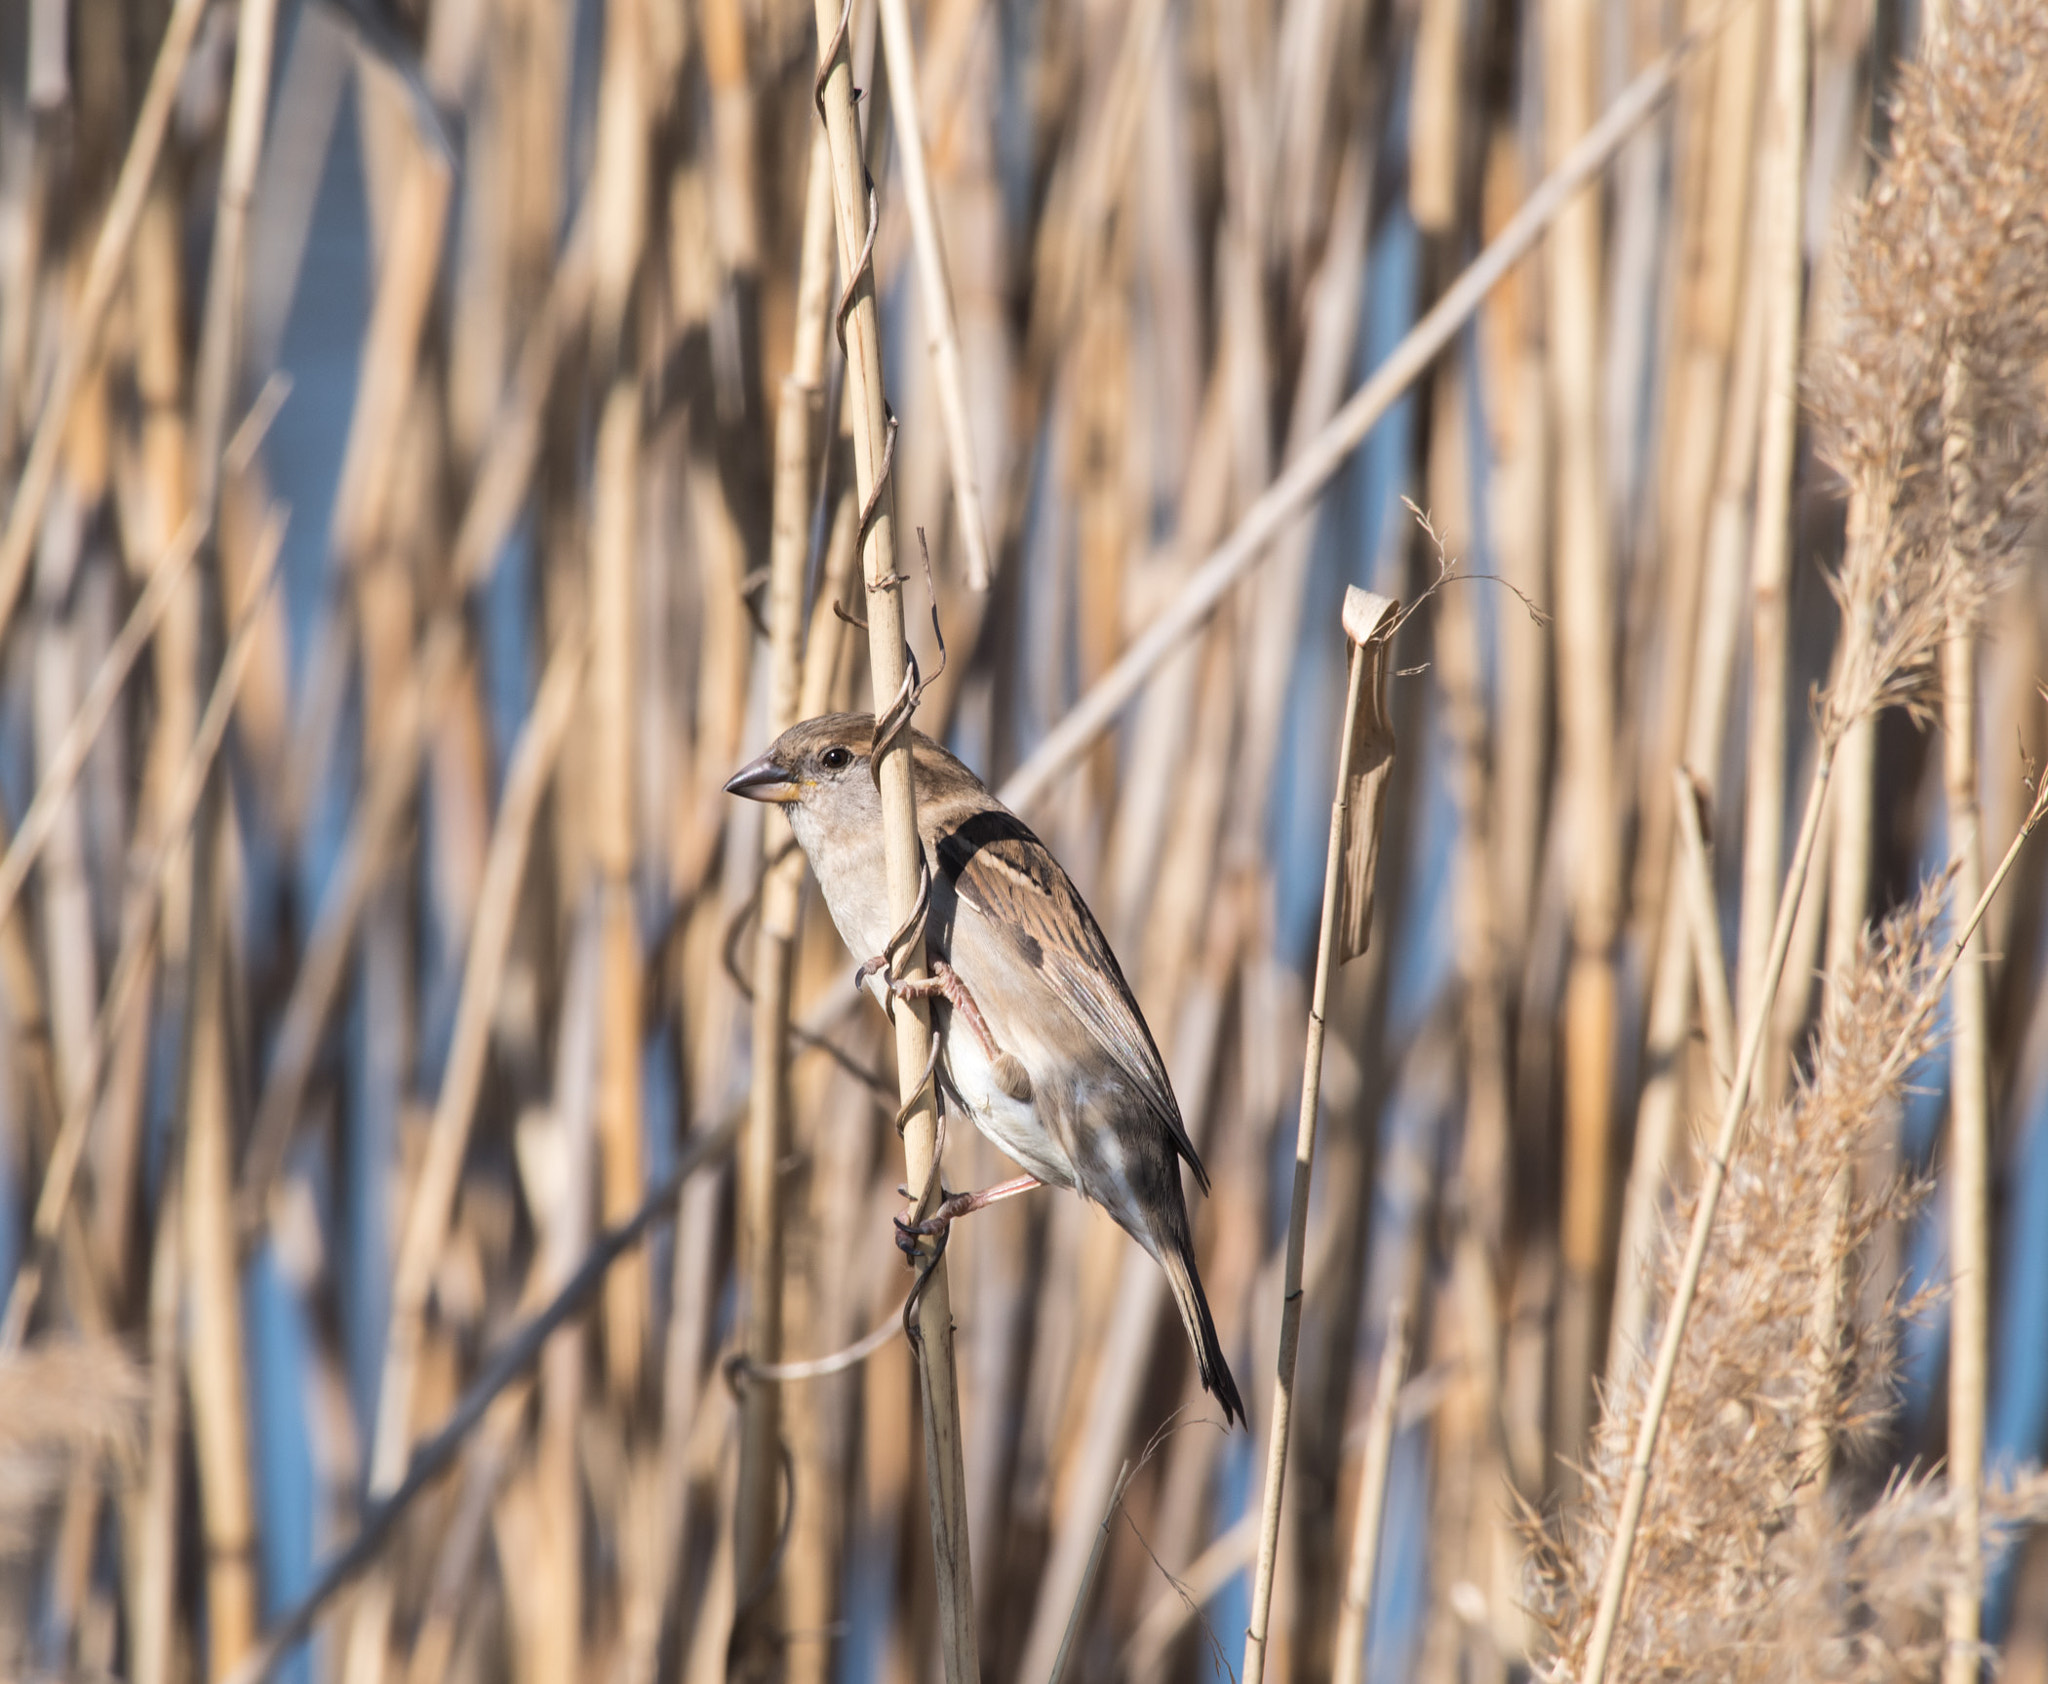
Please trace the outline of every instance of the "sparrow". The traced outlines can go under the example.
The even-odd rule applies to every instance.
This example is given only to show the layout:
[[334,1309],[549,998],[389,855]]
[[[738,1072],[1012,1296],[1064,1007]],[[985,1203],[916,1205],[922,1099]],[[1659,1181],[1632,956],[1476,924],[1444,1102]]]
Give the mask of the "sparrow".
[[957,1216],[1041,1184],[1070,1189],[1101,1207],[1161,1265],[1196,1356],[1202,1384],[1237,1422],[1246,1419],[1198,1273],[1179,1169],[1184,1161],[1206,1194],[1210,1181],[1188,1136],[1157,1046],[1100,926],[1052,852],[961,761],[922,733],[910,732],[920,834],[929,878],[926,979],[893,982],[882,956],[896,928],[887,904],[881,801],[871,766],[872,715],[842,712],[798,723],[724,785],[729,794],[782,805],[844,942],[862,965],[856,978],[882,998],[928,997],[941,1044],[941,1091],[1028,1175],[983,1191],[947,1197],[932,1218],[903,1232],[941,1232]]

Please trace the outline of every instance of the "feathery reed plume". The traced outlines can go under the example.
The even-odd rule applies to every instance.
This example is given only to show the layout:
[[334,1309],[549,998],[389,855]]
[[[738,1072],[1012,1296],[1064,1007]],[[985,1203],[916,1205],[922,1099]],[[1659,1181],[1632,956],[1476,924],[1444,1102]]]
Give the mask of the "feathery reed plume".
[[112,1340],[62,1338],[44,1341],[0,1360],[0,1557],[29,1546],[40,1509],[55,1497],[68,1474],[83,1460],[119,1464],[137,1453],[147,1386],[141,1370]]
[[[1821,452],[1849,484],[1851,537],[1836,589],[1846,620],[1842,662],[1829,713],[1840,720],[1915,695],[1928,672],[1949,614],[1972,615],[1996,588],[2004,565],[2042,501],[2041,462],[2048,435],[2040,372],[2048,353],[2048,16],[2033,6],[1990,5],[1970,29],[1943,33],[1924,60],[1903,69],[1893,104],[1893,152],[1842,228],[1843,292],[1837,333],[1812,374]],[[1957,543],[1949,539],[1952,478],[1967,480],[1969,513]]]
[[[1821,1418],[1836,1451],[1853,1458],[1891,1411],[1899,1292],[1862,1312],[1853,1264],[1868,1237],[1911,1205],[1920,1190],[1901,1180],[1859,1191],[1843,1216],[1834,1184],[1887,1122],[1903,1091],[1901,1047],[1925,1050],[1940,989],[1939,934],[1942,898],[1937,884],[1865,938],[1848,971],[1829,992],[1812,1068],[1790,1099],[1758,1117],[1745,1153],[1733,1163],[1665,1414],[1658,1469],[1636,1538],[1636,1581],[1612,1651],[1617,1676],[1653,1676],[1665,1668],[1762,1675],[1854,1647],[1855,1612],[1845,1600],[1829,1604],[1826,1628],[1790,1622],[1788,1595],[1814,1573],[1812,1553],[1853,1554],[1859,1523],[1823,1510],[1821,1541],[1797,1536],[1798,1495],[1815,1474],[1805,1422]],[[1637,1362],[1610,1397],[1585,1470],[1586,1503],[1538,1546],[1539,1604],[1554,1645],[1553,1677],[1579,1675],[1650,1369]],[[1669,1298],[1692,1213],[1689,1200],[1667,1218],[1658,1261],[1658,1296]],[[1811,1308],[1820,1282],[1846,1280],[1832,1346],[1816,1346]]]

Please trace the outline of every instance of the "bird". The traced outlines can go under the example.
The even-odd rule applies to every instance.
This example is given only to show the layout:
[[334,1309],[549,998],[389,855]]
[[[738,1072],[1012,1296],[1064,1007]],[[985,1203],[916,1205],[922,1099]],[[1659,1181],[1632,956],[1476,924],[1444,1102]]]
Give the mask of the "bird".
[[957,758],[922,732],[909,732],[920,835],[930,887],[925,936],[928,978],[907,984],[892,980],[883,953],[897,927],[888,907],[881,800],[872,765],[873,718],[866,713],[834,713],[796,723],[724,785],[726,793],[782,806],[846,947],[863,962],[855,978],[880,998],[928,997],[941,1043],[940,1088],[1026,1175],[981,1191],[947,1197],[925,1223],[898,1225],[903,1234],[943,1232],[955,1217],[1042,1184],[1072,1190],[1103,1209],[1159,1263],[1196,1356],[1201,1383],[1237,1423],[1246,1418],[1199,1276],[1179,1165],[1185,1163],[1206,1195],[1210,1181],[1188,1134],[1158,1047],[1100,925],[1052,851]]

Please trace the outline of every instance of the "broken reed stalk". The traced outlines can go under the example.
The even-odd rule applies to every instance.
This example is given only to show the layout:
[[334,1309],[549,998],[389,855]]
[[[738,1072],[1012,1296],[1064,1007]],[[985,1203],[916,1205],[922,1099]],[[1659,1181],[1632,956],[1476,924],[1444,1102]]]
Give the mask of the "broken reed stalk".
[[[903,602],[895,562],[893,515],[887,473],[891,448],[872,261],[874,204],[866,177],[846,42],[852,6],[817,0],[818,102],[829,142],[835,218],[845,290],[841,313],[857,493],[863,513],[862,555],[873,707],[878,722],[908,694]],[[936,1573],[940,1645],[948,1684],[978,1684],[980,1673],[970,1557],[964,1458],[949,1290],[941,1247],[928,1238],[912,1261],[924,1277],[916,1324],[924,1419],[927,1493]],[[937,1103],[927,1072],[933,1047],[929,1008],[916,1001],[899,1003],[893,1015],[907,1184],[921,1214],[937,1188]],[[923,866],[909,736],[899,733],[877,746],[873,767],[882,803],[888,909],[892,923],[900,928],[916,915]],[[922,942],[913,939],[901,961],[901,975],[916,979],[924,974]]]
[[920,294],[970,587],[978,592],[989,589],[993,569],[978,482],[953,293],[922,134],[914,36],[906,0],[878,0],[880,34],[890,83],[892,130],[917,260]]
[[[750,1111],[738,1167],[738,1231],[746,1360],[756,1375],[781,1363],[783,1333],[782,1163],[787,1151],[790,1100],[789,1021],[803,861],[780,822],[763,823],[763,858],[753,982]],[[800,717],[804,648],[804,602],[833,260],[829,154],[821,143],[810,148],[792,359],[779,392],[768,587],[768,694],[765,736],[773,742]],[[741,1396],[740,1455],[735,1506],[735,1576],[742,1593],[734,1642],[747,1649],[742,1671],[769,1671],[775,1640],[767,1592],[782,1524],[780,1396],[774,1385],[746,1384]]]
[[199,23],[207,8],[204,0],[178,0],[168,19],[131,138],[94,246],[76,311],[60,341],[57,362],[0,539],[0,631],[6,628],[27,576],[44,507],[53,484],[73,404],[99,350],[99,338],[139,224]]
[[1393,1438],[1399,1423],[1399,1396],[1409,1357],[1411,1335],[1409,1310],[1405,1303],[1397,1306],[1388,1327],[1366,1431],[1366,1440],[1345,1585],[1334,1646],[1333,1684],[1361,1684],[1371,1625],[1372,1599],[1376,1578]]
[[[1973,926],[1955,949],[1958,961],[1949,984],[1950,1015],[1949,1242],[1950,1311],[1947,1479],[1956,1504],[1955,1566],[1944,1604],[1943,1684],[1975,1684],[1981,1669],[1982,1503],[1988,1361],[1989,1177],[1988,1013],[1983,932]],[[1953,616],[1941,650],[1943,759],[1948,805],[1949,848],[1956,901],[1974,903],[1983,890],[1976,744],[1975,637],[1966,611]]]
[[[1347,695],[1340,730],[1315,972],[1307,1027],[1286,1248],[1276,1380],[1271,1410],[1256,1570],[1242,1665],[1243,1684],[1258,1684],[1264,1674],[1294,1396],[1295,1371],[1301,1325],[1306,1232],[1319,1110],[1321,1067],[1330,979],[1337,966],[1364,949],[1369,932],[1373,875],[1384,793],[1395,745],[1385,707],[1391,637],[1400,605],[1353,586],[1347,593],[1342,620],[1349,647]],[[1339,921],[1346,927],[1340,947]]]
[[1473,260],[1338,412],[1304,444],[1285,471],[1263,492],[1234,529],[1187,578],[1177,595],[1063,716],[998,790],[999,799],[1013,809],[1028,809],[1086,751],[1138,692],[1154,670],[1215,612],[1237,582],[1264,557],[1270,544],[1313,502],[1381,418],[1454,338],[1491,292],[1537,243],[1579,191],[1598,174],[1658,108],[1681,71],[1747,0],[1728,0],[1630,81],[1599,120],[1557,164],[1481,254]]

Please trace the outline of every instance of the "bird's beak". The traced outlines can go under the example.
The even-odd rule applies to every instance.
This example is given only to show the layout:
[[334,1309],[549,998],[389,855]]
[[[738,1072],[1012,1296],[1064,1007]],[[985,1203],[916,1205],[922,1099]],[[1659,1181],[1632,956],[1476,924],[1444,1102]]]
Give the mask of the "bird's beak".
[[775,762],[770,755],[765,754],[740,769],[723,786],[726,793],[764,802],[785,803],[796,801],[800,795],[800,785],[793,775]]

